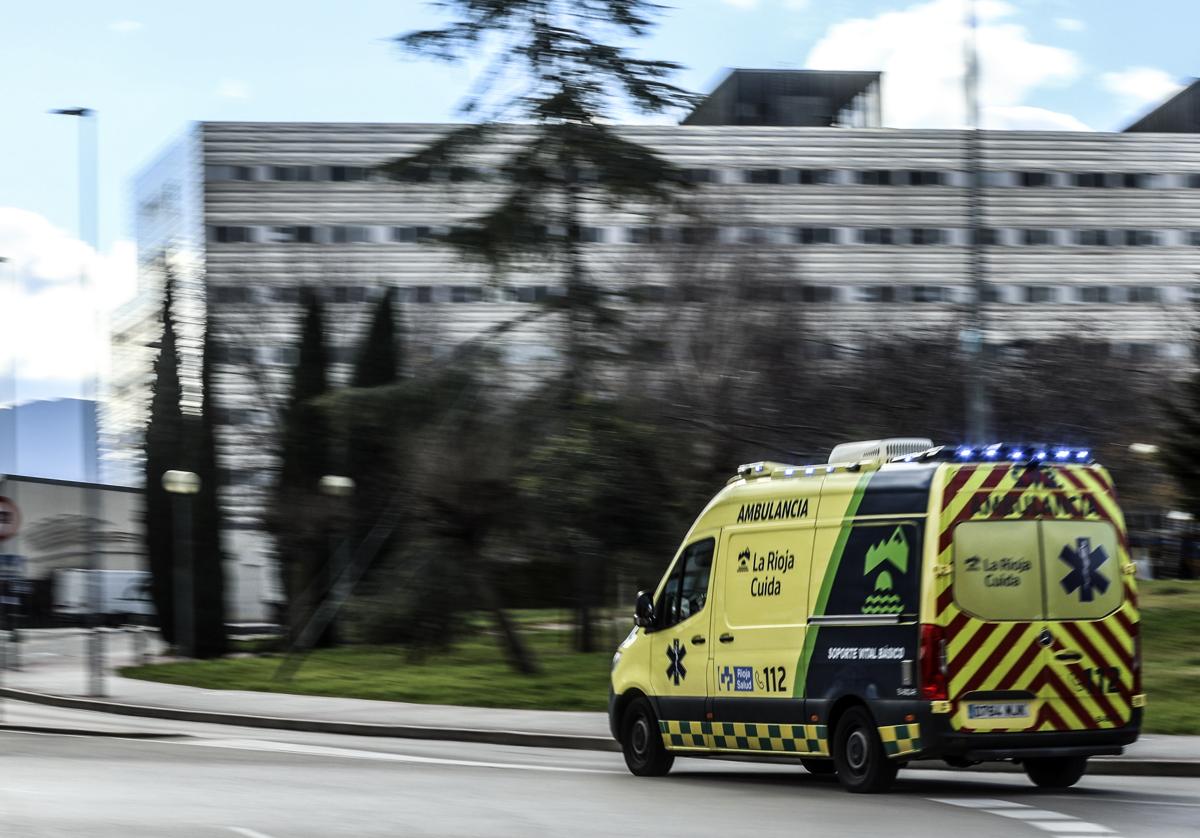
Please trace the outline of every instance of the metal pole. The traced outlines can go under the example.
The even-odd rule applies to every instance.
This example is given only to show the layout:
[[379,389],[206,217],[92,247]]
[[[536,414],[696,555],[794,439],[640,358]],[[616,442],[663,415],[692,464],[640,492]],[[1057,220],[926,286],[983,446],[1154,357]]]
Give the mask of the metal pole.
[[173,494],[173,500],[176,522],[174,590],[176,633],[175,643],[179,656],[189,658],[194,656],[194,601],[191,534],[190,536],[190,497],[185,494]]
[[983,238],[983,189],[981,163],[982,154],[980,126],[979,85],[979,67],[977,47],[977,18],[974,0],[967,0],[967,31],[964,85],[968,126],[966,134],[966,152],[969,183],[968,192],[970,306],[962,338],[966,357],[968,441],[982,444],[989,436],[990,414],[986,389],[987,377],[986,319],[985,315],[986,289],[985,244]]

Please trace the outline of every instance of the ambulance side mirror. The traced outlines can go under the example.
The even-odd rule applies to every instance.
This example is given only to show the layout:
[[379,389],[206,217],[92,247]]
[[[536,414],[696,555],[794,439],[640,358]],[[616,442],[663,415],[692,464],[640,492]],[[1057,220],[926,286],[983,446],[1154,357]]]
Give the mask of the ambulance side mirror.
[[638,595],[635,607],[635,625],[645,628],[652,627],[655,623],[655,612],[653,598],[651,593],[646,591],[641,591]]

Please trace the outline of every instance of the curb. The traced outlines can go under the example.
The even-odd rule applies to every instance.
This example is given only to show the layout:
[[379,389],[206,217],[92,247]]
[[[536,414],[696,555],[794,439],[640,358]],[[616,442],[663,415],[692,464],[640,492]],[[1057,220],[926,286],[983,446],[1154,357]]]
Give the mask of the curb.
[[249,715],[126,704],[92,699],[64,697],[7,688],[0,690],[0,697],[61,708],[167,720],[303,732],[425,740],[433,740],[530,747],[620,752],[619,744],[607,738],[577,735],[463,728],[446,728],[412,725],[394,725],[354,722],[344,722]]
[[[249,715],[126,704],[92,699],[64,697],[3,687],[0,697],[42,705],[127,716],[210,724],[315,733],[438,741],[451,741],[497,745],[594,751],[621,752],[618,743],[606,737],[516,731],[346,722]],[[1116,776],[1200,777],[1200,760],[1139,759],[1097,757],[1089,761],[1088,774]],[[39,732],[118,736],[129,738],[128,734],[0,725],[0,730],[24,730]],[[1009,763],[997,762],[981,764],[965,770],[976,772],[1021,772],[1020,768]],[[939,761],[911,762],[906,769],[927,770],[948,770]],[[165,738],[163,734],[143,734],[138,738]]]
[[0,732],[30,733],[48,735],[150,740],[183,739],[191,738],[189,734],[162,733],[139,731],[100,730],[83,728],[46,727],[29,725],[0,724]]

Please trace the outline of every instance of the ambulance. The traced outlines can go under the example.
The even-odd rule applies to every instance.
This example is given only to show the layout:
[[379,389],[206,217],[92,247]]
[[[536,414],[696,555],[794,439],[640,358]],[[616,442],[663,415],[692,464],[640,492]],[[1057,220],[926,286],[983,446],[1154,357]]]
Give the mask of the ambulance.
[[634,628],[613,656],[609,724],[632,774],[664,775],[679,755],[796,758],[813,774],[832,774],[852,792],[883,792],[910,761],[938,759],[958,768],[986,761],[1017,762],[1036,786],[1062,789],[1079,781],[1091,756],[1116,755],[1137,738],[1146,699],[1142,691],[1137,589],[1123,519],[1108,472],[1078,448],[1032,445],[936,446],[926,439],[889,439],[838,445],[826,464],[798,466],[764,462],[745,465],[700,513],[655,591],[638,594]]

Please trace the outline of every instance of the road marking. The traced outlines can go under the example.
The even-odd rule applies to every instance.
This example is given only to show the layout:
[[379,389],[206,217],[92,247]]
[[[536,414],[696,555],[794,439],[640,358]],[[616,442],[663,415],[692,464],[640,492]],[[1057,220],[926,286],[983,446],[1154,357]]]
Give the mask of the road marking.
[[1117,838],[1112,829],[1098,824],[1082,821],[1069,814],[1037,808],[1024,804],[997,799],[977,798],[926,798],[931,801],[960,807],[976,809],[988,814],[1014,819],[1060,838]]
[[1073,817],[1066,814],[1048,810],[1028,808],[1005,808],[1003,809],[990,809],[984,810],[991,814],[999,815],[1005,817],[1028,820],[1046,820],[1069,819]]
[[252,829],[234,826],[227,827],[228,829],[233,832],[243,836],[246,838],[270,838],[272,837]]
[[614,770],[541,765],[521,763],[507,763],[432,757],[383,752],[259,740],[216,739],[212,740],[196,740],[180,744],[221,749],[244,750],[339,758],[435,765],[535,771],[558,773],[625,774]]

